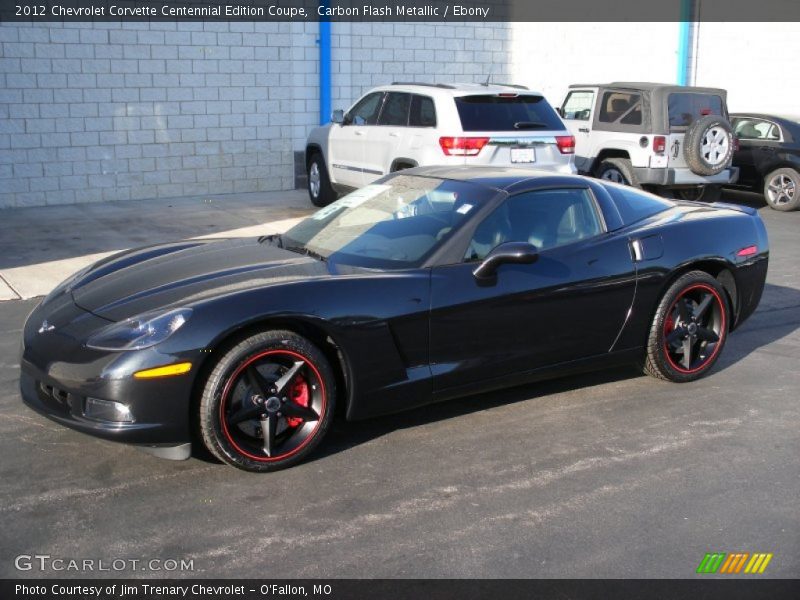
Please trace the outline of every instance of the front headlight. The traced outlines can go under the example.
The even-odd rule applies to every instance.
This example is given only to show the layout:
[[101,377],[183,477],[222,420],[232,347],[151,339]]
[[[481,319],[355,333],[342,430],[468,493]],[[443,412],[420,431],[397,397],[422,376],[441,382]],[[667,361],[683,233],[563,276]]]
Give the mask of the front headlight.
[[89,338],[86,343],[87,347],[100,350],[115,351],[138,350],[150,347],[162,342],[168,338],[187,322],[192,313],[190,308],[182,308],[163,312],[154,312],[146,313],[106,327]]

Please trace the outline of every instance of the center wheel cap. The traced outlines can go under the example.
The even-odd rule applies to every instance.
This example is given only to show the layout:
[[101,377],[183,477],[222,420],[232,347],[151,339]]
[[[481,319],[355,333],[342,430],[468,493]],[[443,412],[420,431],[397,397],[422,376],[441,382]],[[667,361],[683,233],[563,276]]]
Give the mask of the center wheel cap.
[[267,399],[265,404],[265,408],[266,408],[268,412],[277,412],[281,406],[281,402],[279,398],[273,396]]
[[687,328],[689,334],[692,335],[696,334],[698,329],[697,324],[693,323],[690,323]]

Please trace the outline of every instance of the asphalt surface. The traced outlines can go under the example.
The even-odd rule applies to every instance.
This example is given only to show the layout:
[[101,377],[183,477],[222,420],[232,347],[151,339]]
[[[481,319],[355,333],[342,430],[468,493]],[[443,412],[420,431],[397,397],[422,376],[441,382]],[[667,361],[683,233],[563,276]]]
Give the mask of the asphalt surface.
[[[197,458],[184,462],[166,462],[129,448],[100,441],[55,425],[22,406],[17,390],[17,346],[23,320],[36,301],[0,302],[0,577],[77,576],[81,573],[14,569],[14,558],[21,554],[42,554],[69,559],[193,559],[194,571],[171,575],[246,577],[692,577],[705,552],[773,552],[765,577],[800,577],[800,373],[800,273],[796,263],[800,250],[800,212],[787,214],[760,208],[770,233],[772,252],[767,288],[758,312],[730,338],[714,372],[697,383],[681,385],[660,382],[629,369],[569,378],[446,403],[397,416],[359,423],[336,422],[325,446],[307,463],[272,475],[252,475]],[[166,573],[136,570],[109,575],[160,576]],[[755,196],[735,195],[736,200],[763,206]]]

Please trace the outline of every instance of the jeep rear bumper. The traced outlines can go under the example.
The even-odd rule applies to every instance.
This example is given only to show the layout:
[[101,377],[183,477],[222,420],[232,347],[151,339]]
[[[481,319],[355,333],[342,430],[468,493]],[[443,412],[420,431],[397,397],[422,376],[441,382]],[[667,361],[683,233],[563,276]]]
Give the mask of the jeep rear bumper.
[[739,167],[730,167],[713,176],[705,176],[696,174],[687,168],[671,168],[657,169],[646,167],[634,167],[633,170],[640,184],[647,185],[672,186],[678,186],[719,185],[726,185],[735,183],[738,179],[739,173]]

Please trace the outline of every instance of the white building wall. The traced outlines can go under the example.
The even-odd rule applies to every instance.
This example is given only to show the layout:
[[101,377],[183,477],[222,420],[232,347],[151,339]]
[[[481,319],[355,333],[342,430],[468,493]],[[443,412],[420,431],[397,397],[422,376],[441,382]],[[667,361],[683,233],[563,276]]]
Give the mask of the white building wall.
[[752,111],[800,116],[800,81],[797,76],[796,62],[800,54],[800,23],[729,23],[703,22],[697,26],[698,52],[696,67],[696,85],[722,87],[728,90],[728,104],[731,111]]
[[558,107],[565,97],[568,86],[575,83],[602,83],[614,81],[646,81],[671,83],[676,81],[679,23],[578,23],[510,23],[512,57],[511,71],[514,81],[542,92],[551,104]]

